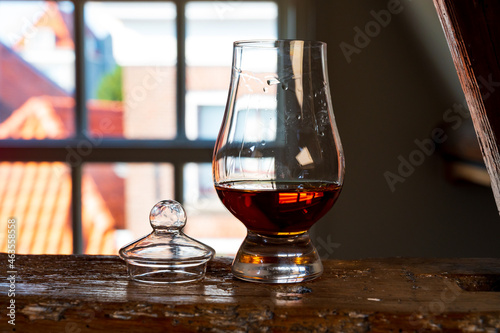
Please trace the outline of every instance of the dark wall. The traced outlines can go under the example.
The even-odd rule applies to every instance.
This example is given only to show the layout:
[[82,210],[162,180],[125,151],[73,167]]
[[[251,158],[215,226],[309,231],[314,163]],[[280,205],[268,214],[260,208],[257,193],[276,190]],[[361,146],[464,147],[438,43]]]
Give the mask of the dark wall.
[[[432,257],[500,257],[500,220],[490,188],[467,183],[451,183],[446,179],[443,158],[438,152],[432,152],[432,140],[445,141],[447,137],[440,131],[445,113],[456,104],[465,103],[442,30],[431,0],[409,1],[365,0],[343,1],[317,0],[316,33],[318,39],[327,42],[329,71],[334,110],[346,158],[346,174],[343,192],[331,212],[313,228],[313,239],[323,257],[349,259],[355,258],[405,256]],[[404,168],[400,166],[402,160],[411,161],[418,165]],[[372,36],[364,39],[357,31],[365,32],[367,27]],[[427,142],[425,148],[420,148],[416,142]],[[377,23],[376,15],[383,24]]]

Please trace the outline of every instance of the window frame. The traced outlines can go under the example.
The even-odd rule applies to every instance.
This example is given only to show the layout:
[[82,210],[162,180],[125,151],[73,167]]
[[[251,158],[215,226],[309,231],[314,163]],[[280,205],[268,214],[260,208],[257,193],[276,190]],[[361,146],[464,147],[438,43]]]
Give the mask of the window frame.
[[[174,169],[174,199],[183,203],[184,164],[193,162],[198,163],[211,163],[214,140],[189,140],[186,135],[185,117],[186,113],[186,73],[185,50],[186,28],[185,7],[187,2],[210,2],[210,0],[147,0],[153,2],[173,2],[177,10],[176,21],[177,43],[176,103],[177,134],[175,138],[162,140],[152,139],[118,139],[90,136],[87,131],[88,126],[85,88],[84,7],[88,0],[72,0],[74,8],[75,80],[75,134],[73,138],[54,140],[22,140],[8,139],[0,140],[0,160],[14,162],[18,161],[51,162],[61,161],[67,163],[71,169],[71,215],[73,235],[73,254],[83,254],[82,213],[82,171],[85,163],[130,162],[171,163]],[[278,39],[315,39],[313,2],[297,0],[248,0],[252,2],[273,1],[278,5]],[[134,2],[134,0],[97,0],[103,2]],[[223,3],[230,0],[212,2]]]

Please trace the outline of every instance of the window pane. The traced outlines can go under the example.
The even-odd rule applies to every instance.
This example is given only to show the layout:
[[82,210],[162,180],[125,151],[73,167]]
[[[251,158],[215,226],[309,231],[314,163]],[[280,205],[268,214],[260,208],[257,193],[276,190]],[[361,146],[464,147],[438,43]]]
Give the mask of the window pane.
[[85,22],[86,26],[85,39],[87,105],[89,114],[89,132],[97,136],[140,139],[173,139],[176,134],[176,70],[177,56],[175,23],[176,17],[176,6],[170,2],[90,2],[85,5]]
[[214,248],[218,255],[235,255],[243,239],[246,235],[246,229],[243,224],[232,215],[222,204],[215,191],[212,179],[211,163],[187,163],[184,168],[184,205],[188,218],[188,222],[184,230],[188,235],[200,240]]
[[151,232],[148,218],[150,210],[158,201],[173,198],[173,167],[169,164],[137,163],[89,163],[84,166],[82,182],[82,222],[84,241],[84,254],[116,254],[120,248],[130,242]]
[[25,163],[17,162],[0,162],[0,252],[7,252],[7,227],[9,219],[15,219],[16,231],[16,253],[23,254],[72,254],[71,202],[71,180],[70,169],[66,164],[59,162],[44,162],[40,163],[30,162]]
[[247,39],[277,39],[278,13],[277,4],[272,2],[214,1],[212,2],[189,2],[186,6],[186,19],[187,23],[186,34],[187,89],[186,98],[186,133],[189,139],[215,139],[218,133],[225,106],[229,84],[233,41]]
[[0,1],[0,139],[12,138],[19,139],[58,139],[67,138],[74,135],[74,100],[73,95],[75,86],[73,24],[73,4],[68,1],[57,2],[49,1]]

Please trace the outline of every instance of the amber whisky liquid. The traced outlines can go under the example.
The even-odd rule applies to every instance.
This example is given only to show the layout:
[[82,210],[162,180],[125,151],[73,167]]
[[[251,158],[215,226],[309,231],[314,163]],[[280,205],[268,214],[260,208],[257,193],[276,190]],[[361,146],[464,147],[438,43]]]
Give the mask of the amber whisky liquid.
[[279,182],[241,181],[239,182],[229,182],[221,183],[215,186],[218,195],[225,207],[251,231],[264,235],[291,235],[305,232],[316,222],[330,210],[340,193],[342,187],[335,183],[315,182],[302,183],[286,182]]

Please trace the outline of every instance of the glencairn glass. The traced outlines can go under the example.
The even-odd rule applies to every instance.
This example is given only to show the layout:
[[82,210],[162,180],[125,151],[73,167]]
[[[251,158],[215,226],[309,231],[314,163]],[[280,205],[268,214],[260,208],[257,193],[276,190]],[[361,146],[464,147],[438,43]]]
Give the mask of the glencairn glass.
[[230,88],[224,117],[213,154],[213,173],[215,188],[224,206],[247,227],[247,234],[232,264],[232,273],[238,278],[249,281],[271,283],[292,283],[314,279],[322,274],[323,268],[319,255],[311,240],[308,232],[312,225],[328,212],[340,195],[344,176],[344,156],[334,117],[327,73],[326,44],[318,41],[284,40],[240,41],[234,43],[233,61]]

